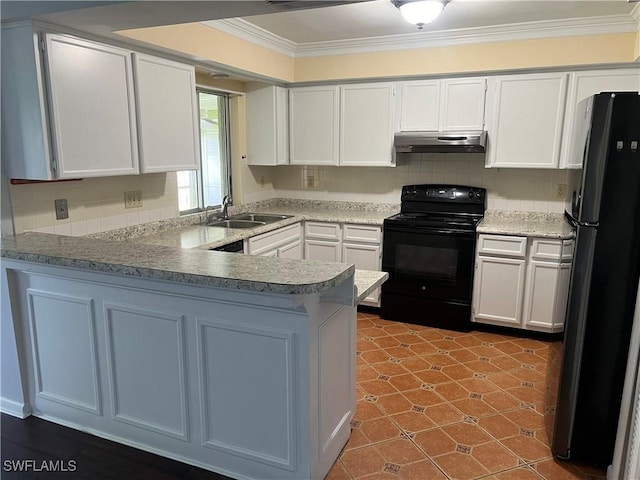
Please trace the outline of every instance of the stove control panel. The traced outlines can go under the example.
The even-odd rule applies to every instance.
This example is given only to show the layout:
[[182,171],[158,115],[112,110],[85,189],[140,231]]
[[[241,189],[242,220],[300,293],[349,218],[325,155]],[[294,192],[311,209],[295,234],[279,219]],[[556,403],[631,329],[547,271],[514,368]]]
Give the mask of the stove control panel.
[[402,189],[402,201],[442,202],[485,204],[486,192],[485,188],[463,186],[445,185],[422,184],[420,185],[405,185]]

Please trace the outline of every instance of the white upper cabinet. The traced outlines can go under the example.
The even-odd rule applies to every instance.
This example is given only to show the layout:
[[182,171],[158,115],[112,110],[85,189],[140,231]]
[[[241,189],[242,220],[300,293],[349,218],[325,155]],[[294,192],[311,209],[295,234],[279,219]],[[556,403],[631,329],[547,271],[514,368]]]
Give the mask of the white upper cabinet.
[[567,73],[545,73],[537,74],[498,76],[491,78],[488,101],[490,116],[488,123],[488,145],[486,159],[487,167],[534,168],[558,168],[559,164],[566,95]]
[[260,165],[271,166],[289,164],[288,110],[288,92],[286,88],[270,85],[250,84],[246,93],[247,161],[248,165]]
[[40,180],[125,175],[199,168],[199,141],[198,110],[196,102],[194,67],[146,55],[136,54],[124,49],[60,34],[38,32],[28,23],[2,25],[2,117],[17,120],[4,123],[2,131],[3,163],[7,177]]
[[581,168],[586,137],[583,129],[589,126],[583,124],[589,120],[584,118],[587,112],[583,111],[578,112],[577,108],[578,104],[590,96],[600,92],[613,91],[640,91],[640,68],[633,69],[605,70],[575,72],[570,74],[566,113],[564,124],[565,139],[562,146],[560,162],[560,168]]
[[305,87],[290,89],[289,103],[290,164],[307,165],[384,166],[393,166],[393,116],[394,112],[393,85],[388,83],[358,84],[342,86]]
[[393,163],[393,119],[394,105],[393,84],[378,83],[376,84],[367,84],[349,85],[341,87],[340,147],[340,165],[351,166],[387,166]]
[[49,180],[55,178],[55,172],[52,171],[48,119],[46,113],[45,90],[40,59],[38,36],[29,25],[2,25],[0,83],[2,100],[0,104],[2,121],[1,138],[3,175],[10,178]]
[[462,78],[456,79],[444,80],[442,88],[439,130],[444,132],[451,131],[475,131],[484,129],[485,109],[485,98],[487,82],[486,78]]
[[484,126],[486,78],[482,77],[402,82],[398,84],[400,89],[400,98],[398,103],[400,123],[396,126],[399,131],[439,131],[443,132],[467,130],[482,130]]
[[197,105],[194,67],[160,58],[142,54],[134,53],[134,58],[140,162],[140,173],[148,173],[199,169],[199,114]]
[[404,82],[399,84],[400,90],[400,120],[399,131],[439,131],[441,80],[432,80],[430,81],[420,81]]
[[289,93],[290,133],[290,163],[301,165],[338,165],[339,161],[339,86],[323,86],[321,87],[305,87],[290,89]]
[[46,34],[46,58],[48,77],[51,128],[53,133],[54,159],[57,165],[57,178],[63,178],[138,174],[138,152],[131,55],[125,50],[61,35]]

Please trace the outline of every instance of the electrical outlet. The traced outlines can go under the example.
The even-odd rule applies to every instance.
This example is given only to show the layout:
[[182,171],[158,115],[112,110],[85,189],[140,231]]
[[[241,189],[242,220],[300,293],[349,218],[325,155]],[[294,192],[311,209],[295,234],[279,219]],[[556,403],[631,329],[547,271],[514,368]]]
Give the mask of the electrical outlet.
[[307,188],[314,188],[315,184],[315,179],[313,175],[309,175],[307,178]]
[[128,191],[124,193],[124,203],[126,209],[133,208],[137,208],[142,207],[142,191]]
[[69,218],[69,213],[68,208],[67,199],[56,199],[54,202],[55,208],[56,220],[60,220]]
[[558,184],[557,186],[557,190],[556,195],[558,199],[564,199],[566,198],[567,190],[567,185],[565,184]]

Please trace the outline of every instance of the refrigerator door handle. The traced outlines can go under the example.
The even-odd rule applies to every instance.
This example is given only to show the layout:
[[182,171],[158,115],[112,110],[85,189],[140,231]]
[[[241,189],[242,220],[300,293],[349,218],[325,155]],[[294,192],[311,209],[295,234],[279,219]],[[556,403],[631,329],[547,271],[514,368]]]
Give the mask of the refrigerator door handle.
[[579,226],[586,227],[592,227],[596,228],[599,226],[599,222],[586,222],[577,220],[574,216],[565,210],[564,214],[565,216],[566,221],[571,225],[574,230]]

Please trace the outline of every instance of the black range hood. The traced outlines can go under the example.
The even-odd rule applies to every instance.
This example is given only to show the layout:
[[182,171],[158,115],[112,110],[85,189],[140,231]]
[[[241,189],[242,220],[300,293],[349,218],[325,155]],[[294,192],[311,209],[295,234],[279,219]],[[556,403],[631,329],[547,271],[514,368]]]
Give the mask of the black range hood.
[[415,131],[413,132],[400,132],[395,134],[394,139],[394,145],[396,153],[485,153],[487,132],[485,131],[447,132],[449,133],[435,132],[425,132]]

